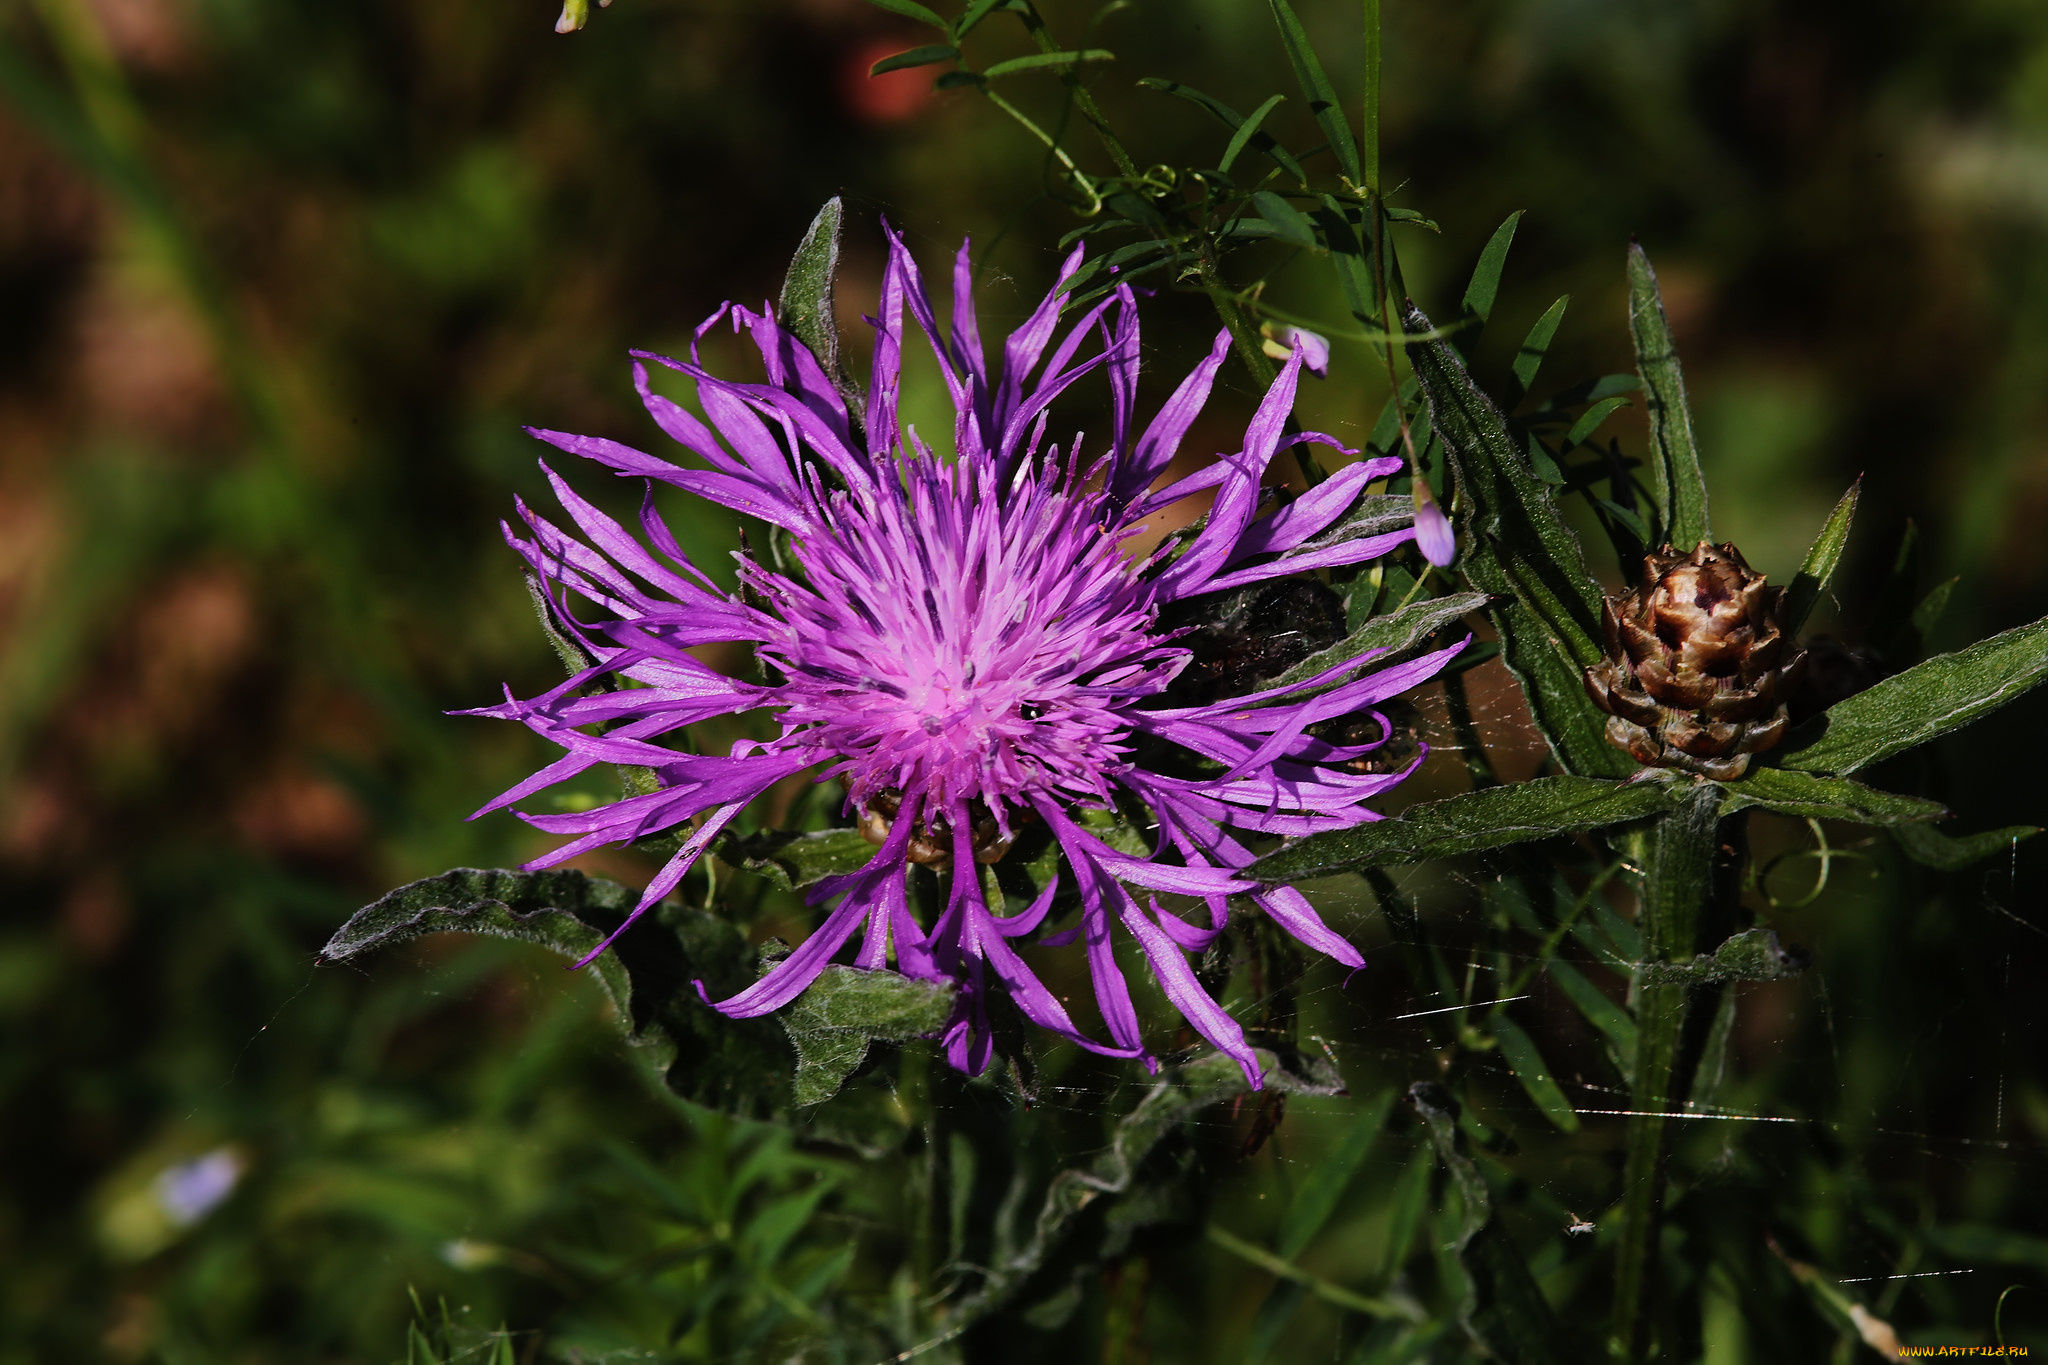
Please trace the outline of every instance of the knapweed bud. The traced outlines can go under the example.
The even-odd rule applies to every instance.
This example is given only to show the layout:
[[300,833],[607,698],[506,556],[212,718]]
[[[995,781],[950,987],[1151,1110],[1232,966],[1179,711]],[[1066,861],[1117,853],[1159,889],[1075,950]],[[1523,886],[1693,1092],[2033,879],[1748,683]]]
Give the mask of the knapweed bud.
[[1806,656],[1792,647],[1784,631],[1784,589],[1768,586],[1763,575],[1752,572],[1732,543],[1715,547],[1703,541],[1688,555],[1667,546],[1646,558],[1641,585],[1624,597],[1604,600],[1603,620],[1608,658],[1584,674],[1590,696],[1608,716],[1607,737],[1644,765],[1681,769],[1721,780],[1740,778],[1754,755],[1778,744],[1788,726],[1786,700],[1802,672]]

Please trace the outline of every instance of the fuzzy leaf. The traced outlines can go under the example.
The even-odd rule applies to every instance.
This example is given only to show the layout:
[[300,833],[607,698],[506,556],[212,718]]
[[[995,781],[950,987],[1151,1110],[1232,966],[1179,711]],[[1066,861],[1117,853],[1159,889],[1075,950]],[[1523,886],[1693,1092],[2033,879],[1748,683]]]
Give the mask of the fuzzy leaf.
[[777,320],[808,347],[858,419],[864,410],[861,393],[848,371],[841,353],[836,321],[834,292],[844,207],[837,195],[826,202],[809,226],[788,268],[777,305]]
[[1798,975],[1808,964],[1807,954],[1783,947],[1775,931],[1760,927],[1740,932],[1723,941],[1711,954],[1698,954],[1689,963],[1647,962],[1637,964],[1639,980],[1646,985],[1682,984],[1703,985],[1734,981],[1771,981]]
[[1860,476],[1839,501],[1822,528],[1788,590],[1786,635],[1796,638],[1844,553],[1860,491]]
[[[1194,1214],[1195,1206],[1182,1188],[1189,1164],[1173,1159],[1187,1126],[1212,1105],[1249,1093],[1242,1068],[1230,1057],[1211,1052],[1183,1064],[1164,1068],[1136,1105],[1114,1123],[1105,1146],[1087,1163],[1063,1170],[1051,1178],[1029,1237],[1017,1243],[998,1242],[981,1286],[958,1305],[952,1320],[959,1327],[1005,1307],[1029,1286],[1052,1298],[1090,1273],[1102,1260],[1120,1255],[1134,1233],[1147,1224]],[[1328,1095],[1341,1092],[1342,1081],[1325,1061],[1296,1058],[1290,1067],[1275,1052],[1255,1048],[1268,1089],[1284,1093]]]
[[874,857],[877,848],[856,829],[847,828],[800,834],[782,831],[767,831],[743,837],[729,835],[714,846],[719,857],[737,867],[760,874],[784,889],[799,890],[827,877],[857,871]]
[[2037,826],[2013,826],[1962,837],[1951,837],[1925,823],[1904,823],[1889,827],[1888,832],[1904,853],[1915,862],[1943,871],[1959,870],[1991,856],[2007,853],[2015,843],[2042,832]]
[[1407,1096],[1422,1118],[1437,1155],[1459,1192],[1464,1208],[1464,1228],[1453,1248],[1470,1282],[1461,1313],[1468,1329],[1494,1358],[1516,1365],[1542,1365],[1574,1358],[1561,1349],[1557,1324],[1525,1260],[1494,1211],[1492,1198],[1482,1174],[1464,1150],[1458,1125],[1459,1105],[1447,1089],[1433,1082],[1417,1082]]
[[1336,92],[1316,55],[1298,18],[1286,0],[1269,0],[1287,55],[1309,106],[1336,159],[1338,170],[1354,185],[1363,183],[1357,148]]
[[1885,825],[1942,819],[1948,812],[1938,803],[1875,789],[1846,778],[1834,778],[1770,768],[1758,768],[1739,781],[1722,784],[1729,796],[1726,813],[1753,807],[1791,816]]
[[952,1011],[955,990],[951,983],[920,982],[891,971],[865,971],[842,965],[827,966],[814,984],[777,1016],[796,1050],[798,1061],[792,1087],[792,1102],[802,1108],[830,1099],[865,1058],[871,1041],[899,1042],[935,1034],[943,1029]]
[[1562,775],[1480,789],[1410,808],[1400,816],[1304,837],[1251,864],[1246,873],[1262,882],[1287,883],[1353,870],[1447,857],[1651,816],[1668,808],[1677,785],[1652,781],[1629,783]]
[[1512,1020],[1503,1013],[1492,1020],[1488,1026],[1499,1044],[1503,1058],[1528,1095],[1551,1122],[1562,1132],[1576,1132],[1580,1126],[1579,1118],[1544,1062],[1533,1040]]
[[[1396,612],[1368,619],[1365,624],[1342,640],[1271,679],[1267,685],[1280,685],[1316,675],[1340,662],[1376,650],[1386,650],[1388,660],[1417,645],[1466,614],[1486,606],[1488,599],[1484,594],[1469,593],[1419,600]],[[1306,691],[1294,695],[1312,695]]]
[[2014,700],[2048,677],[2048,618],[1992,636],[1956,653],[1936,656],[1844,700],[1796,730],[1787,741],[1783,767],[1808,772],[1847,774],[1946,734]]
[[[1408,353],[1429,408],[1432,425],[1449,454],[1464,504],[1465,553],[1461,568],[1472,587],[1501,599],[1493,608],[1507,662],[1518,679],[1539,724],[1568,772],[1621,778],[1635,772],[1635,765],[1605,740],[1605,718],[1584,692],[1583,669],[1599,662],[1600,587],[1587,570],[1580,543],[1566,523],[1551,489],[1539,478],[1496,406],[1477,386],[1454,351],[1441,340],[1411,345]],[[1410,335],[1430,331],[1429,319],[1411,306],[1403,324]]]
[[1649,469],[1663,521],[1663,539],[1682,550],[1710,537],[1707,495],[1683,378],[1654,269],[1639,244],[1631,242],[1627,260],[1630,328],[1640,375],[1647,393],[1647,409],[1653,457]]
[[[701,978],[714,996],[733,993],[752,981],[755,952],[731,924],[700,911],[679,911],[657,920],[652,914],[593,961],[590,969],[611,999],[626,1039],[675,1093],[686,1100],[749,1117],[778,1117],[787,1111],[793,1065],[788,1046],[767,1021],[730,1021],[699,1001],[691,982]],[[459,932],[515,939],[544,946],[574,961],[584,956],[621,924],[639,897],[627,887],[564,870],[534,872],[458,869],[399,888],[353,915],[322,950],[322,960],[337,962],[433,933]]]

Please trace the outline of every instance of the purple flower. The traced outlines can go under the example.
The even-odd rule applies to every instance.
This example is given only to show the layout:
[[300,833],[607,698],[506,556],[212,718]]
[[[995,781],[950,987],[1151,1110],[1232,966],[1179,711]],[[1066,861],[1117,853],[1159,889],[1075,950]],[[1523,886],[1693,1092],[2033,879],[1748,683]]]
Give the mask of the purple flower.
[[[1083,253],[990,362],[977,331],[966,246],[955,264],[951,326],[942,333],[909,252],[892,233],[865,413],[851,413],[828,375],[770,312],[728,306],[710,319],[748,330],[766,371],[765,384],[724,381],[690,361],[641,354],[695,380],[705,421],[635,381],[655,422],[706,466],[689,469],[607,440],[534,430],[536,437],[628,476],[671,484],[786,531],[792,571],[741,561],[742,594],[720,592],[686,557],[647,499],[636,537],[548,472],[574,533],[521,508],[531,538],[506,531],[597,664],[542,696],[477,712],[524,722],[567,752],[483,809],[505,806],[603,761],[653,768],[659,789],[579,813],[521,816],[571,840],[530,867],[688,825],[681,848],[648,886],[634,917],[666,896],[723,829],[773,784],[800,772],[845,783],[847,807],[879,847],[864,868],[816,883],[809,900],[832,908],[809,938],[758,981],[715,1007],[735,1018],[763,1016],[794,1000],[858,935],[853,966],[958,982],[958,1006],[943,1041],[954,1066],[978,1073],[991,1058],[987,992],[1000,987],[1033,1022],[1102,1054],[1147,1056],[1131,992],[1112,950],[1119,933],[1133,937],[1165,992],[1199,1034],[1260,1078],[1239,1024],[1201,988],[1188,962],[1226,926],[1229,897],[1242,895],[1307,945],[1355,968],[1363,961],[1294,888],[1262,886],[1238,873],[1254,857],[1238,834],[1293,836],[1379,818],[1363,804],[1407,775],[1358,771],[1375,744],[1337,746],[1309,732],[1320,722],[1356,715],[1436,674],[1457,647],[1370,674],[1356,657],[1292,686],[1195,706],[1169,705],[1165,691],[1192,656],[1159,621],[1167,605],[1296,573],[1370,560],[1413,538],[1414,530],[1326,538],[1369,483],[1399,471],[1398,459],[1361,460],[1262,518],[1261,481],[1277,452],[1298,441],[1336,442],[1285,431],[1304,354],[1297,343],[1234,453],[1154,493],[1206,399],[1229,346],[1225,334],[1142,431],[1133,421],[1140,348],[1135,298],[1123,287],[1060,330],[1060,304]],[[1083,943],[1108,1044],[1085,1035],[1012,945],[1040,931],[1063,881],[1080,902],[1079,922],[1044,944]],[[897,415],[905,306],[930,341],[954,402],[956,460],[939,458]],[[978,864],[998,860],[1024,824],[1042,824],[1064,852],[1064,874],[1016,916],[985,898]],[[1046,440],[1049,403],[1078,379],[1101,369],[1113,394],[1109,450],[1093,458]],[[718,754],[689,753],[659,742],[700,720],[759,709],[775,711],[781,734]],[[1119,796],[1151,810],[1156,837],[1149,857],[1118,850],[1090,829],[1080,811],[1115,809]],[[1215,495],[1205,523],[1140,557],[1129,546],[1153,515],[1201,492]],[[770,682],[727,678],[686,651],[719,641],[751,644]],[[929,925],[912,912],[905,879],[912,860],[949,874],[943,907]],[[591,691],[607,673],[632,685]]]

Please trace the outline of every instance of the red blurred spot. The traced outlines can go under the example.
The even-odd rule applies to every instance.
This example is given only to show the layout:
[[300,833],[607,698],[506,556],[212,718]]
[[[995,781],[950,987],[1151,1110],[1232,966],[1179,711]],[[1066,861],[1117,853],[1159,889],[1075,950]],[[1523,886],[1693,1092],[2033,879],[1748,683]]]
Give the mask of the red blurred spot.
[[864,41],[848,51],[840,71],[840,90],[848,111],[865,122],[879,124],[899,122],[915,114],[931,97],[933,79],[945,69],[944,64],[894,71],[871,77],[868,71],[879,61],[918,44],[898,38],[881,38]]

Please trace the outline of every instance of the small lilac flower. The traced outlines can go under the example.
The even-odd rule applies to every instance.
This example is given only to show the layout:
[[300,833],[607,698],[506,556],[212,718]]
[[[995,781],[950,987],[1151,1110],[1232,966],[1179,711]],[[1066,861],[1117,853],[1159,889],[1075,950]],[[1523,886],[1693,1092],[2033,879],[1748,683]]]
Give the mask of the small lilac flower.
[[[1355,968],[1363,961],[1296,890],[1242,877],[1253,856],[1239,834],[1295,836],[1379,818],[1363,804],[1407,775],[1356,771],[1376,743],[1341,747],[1309,733],[1318,723],[1363,712],[1435,675],[1458,646],[1372,673],[1355,657],[1296,684],[1198,706],[1167,705],[1166,689],[1192,656],[1159,621],[1167,605],[1296,573],[1369,561],[1412,539],[1413,528],[1319,541],[1399,459],[1357,461],[1264,518],[1260,485],[1274,455],[1297,441],[1337,442],[1284,431],[1306,355],[1296,343],[1235,453],[1154,492],[1207,398],[1230,343],[1225,333],[1141,432],[1134,421],[1140,343],[1134,296],[1122,287],[1060,331],[1060,305],[1083,254],[990,361],[978,333],[966,245],[955,262],[951,325],[942,333],[912,258],[892,232],[865,413],[855,415],[809,351],[772,316],[727,304],[697,334],[728,317],[759,349],[766,383],[725,381],[690,360],[635,353],[694,379],[705,421],[635,380],[655,423],[707,466],[690,469],[605,439],[534,430],[538,438],[631,477],[667,483],[782,529],[794,563],[786,573],[741,558],[742,593],[722,593],[688,559],[647,498],[637,537],[548,472],[574,534],[521,507],[531,538],[506,530],[596,664],[541,696],[476,712],[524,722],[567,752],[483,808],[507,806],[602,761],[653,768],[659,788],[578,813],[521,816],[571,840],[528,866],[552,866],[591,849],[688,827],[680,849],[647,887],[633,918],[668,895],[722,831],[773,784],[800,773],[844,782],[848,811],[880,846],[865,867],[817,882],[809,900],[830,910],[811,936],[755,983],[714,1006],[735,1019],[765,1015],[791,1002],[854,940],[852,966],[957,982],[955,1014],[943,1037],[950,1062],[978,1074],[992,1056],[987,993],[999,988],[1035,1023],[1100,1054],[1149,1058],[1113,939],[1128,933],[1187,1022],[1259,1083],[1258,1064],[1238,1024],[1199,984],[1189,962],[1226,926],[1229,897],[1243,896],[1306,945]],[[1064,882],[1079,902],[1079,922],[1044,944],[1082,942],[1108,1043],[1084,1034],[1013,946],[1040,931]],[[944,460],[898,418],[905,307],[930,341],[953,401],[955,459]],[[1064,852],[1064,873],[1015,916],[986,900],[977,864],[997,860],[1024,824],[1042,824]],[[1108,450],[1092,460],[1046,441],[1049,403],[1094,370],[1106,374],[1113,399]],[[775,712],[780,735],[701,755],[659,743],[697,721],[759,709]],[[1080,811],[1115,809],[1120,796],[1150,809],[1157,838],[1148,857],[1118,850],[1090,830]],[[1129,546],[1153,515],[1204,492],[1214,497],[1204,524],[1140,557]],[[694,645],[751,644],[769,681],[731,679],[690,655]],[[912,860],[949,873],[943,907],[928,925],[912,911],[906,881]],[[1198,907],[1193,923],[1161,895]],[[607,674],[632,685],[592,691]],[[1178,753],[1169,770],[1143,755]]]
[[1413,481],[1414,519],[1415,537],[1418,548],[1430,564],[1441,568],[1452,564],[1456,554],[1455,536],[1451,523],[1434,498],[1425,480],[1419,476]]
[[1302,366],[1319,377],[1327,378],[1331,347],[1327,338],[1313,331],[1284,324],[1270,322],[1261,325],[1262,349],[1270,358],[1286,361],[1298,343],[1303,356]]

